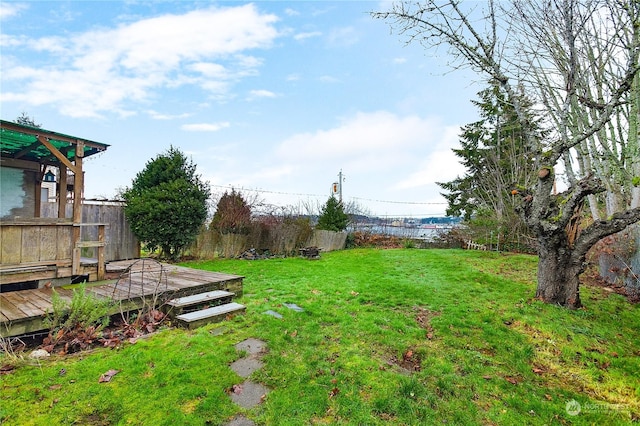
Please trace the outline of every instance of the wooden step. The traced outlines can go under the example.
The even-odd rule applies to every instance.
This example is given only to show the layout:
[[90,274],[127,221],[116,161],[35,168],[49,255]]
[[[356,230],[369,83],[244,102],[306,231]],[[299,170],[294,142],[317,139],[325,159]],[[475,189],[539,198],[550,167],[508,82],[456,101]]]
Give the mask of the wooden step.
[[234,295],[234,293],[222,290],[214,290],[216,291],[211,291],[173,299],[168,301],[166,304],[173,309],[176,314],[180,314],[185,308],[205,305],[210,303],[221,304],[227,299],[231,299]]
[[229,316],[245,312],[246,307],[245,306],[235,302],[230,302],[230,303],[179,315],[175,318],[181,323],[190,329],[196,328],[209,323],[221,322]]

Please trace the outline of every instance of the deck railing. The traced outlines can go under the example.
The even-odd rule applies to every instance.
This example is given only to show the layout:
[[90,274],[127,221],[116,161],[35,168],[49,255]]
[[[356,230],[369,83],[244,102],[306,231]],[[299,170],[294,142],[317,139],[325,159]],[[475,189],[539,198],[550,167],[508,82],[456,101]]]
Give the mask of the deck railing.
[[[100,223],[82,224],[75,224],[70,220],[37,218],[39,219],[21,219],[0,221],[0,284],[4,284],[45,279],[65,278],[86,273],[83,267],[82,248],[96,247],[97,264],[96,279],[104,279],[105,273],[105,260],[104,256],[105,236],[105,224]],[[98,241],[81,241],[81,228],[87,226],[98,226]]]

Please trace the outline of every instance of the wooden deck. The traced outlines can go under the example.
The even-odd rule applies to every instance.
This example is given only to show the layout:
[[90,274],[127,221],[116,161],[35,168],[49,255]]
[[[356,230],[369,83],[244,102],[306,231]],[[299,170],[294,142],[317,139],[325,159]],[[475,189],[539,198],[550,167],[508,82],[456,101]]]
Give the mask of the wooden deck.
[[[198,270],[141,259],[143,260],[114,262],[107,265],[107,276],[114,277],[110,280],[91,284],[86,287],[88,292],[100,298],[110,299],[116,302],[113,313],[139,309],[149,303],[163,303],[170,299],[215,290],[224,290],[235,293],[235,297],[242,297],[242,281],[245,277],[215,272]],[[73,290],[61,288],[42,288],[38,289],[0,293],[0,336],[5,337],[21,335],[44,330],[43,320],[52,309],[52,295],[54,290],[64,301],[70,301],[73,295]]]

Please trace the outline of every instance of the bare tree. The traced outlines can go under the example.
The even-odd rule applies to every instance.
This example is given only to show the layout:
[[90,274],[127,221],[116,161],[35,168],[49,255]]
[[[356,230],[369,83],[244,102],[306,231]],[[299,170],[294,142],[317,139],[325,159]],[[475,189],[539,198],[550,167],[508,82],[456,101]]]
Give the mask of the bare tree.
[[[596,220],[583,228],[579,226],[586,197],[606,191],[603,177],[595,173],[593,166],[583,160],[580,171],[573,170],[573,162],[579,151],[592,137],[606,128],[633,88],[635,76],[639,73],[640,26],[636,0],[551,0],[547,2],[532,0],[516,0],[497,8],[492,0],[488,1],[484,10],[467,8],[458,0],[440,1],[428,0],[421,3],[394,3],[390,11],[373,13],[374,17],[386,20],[411,42],[418,42],[430,49],[447,47],[455,69],[469,67],[487,80],[497,81],[508,96],[525,130],[527,116],[516,93],[521,90],[539,107],[542,115],[548,119],[549,130],[542,141],[536,134],[525,132],[529,145],[538,151],[537,161],[538,179],[533,187],[513,189],[522,197],[519,212],[537,238],[539,258],[537,296],[546,302],[573,308],[580,307],[579,276],[584,270],[587,251],[600,239],[617,232],[640,220],[640,208],[627,208],[605,219]],[[611,64],[614,56],[621,66],[612,68],[605,81],[595,73],[585,73],[583,67]],[[593,57],[585,48],[593,38],[598,38],[600,45],[611,48],[612,55]],[[568,190],[555,194],[555,168],[561,166],[566,170]],[[581,115],[575,105],[582,105],[590,108],[587,116]],[[608,31],[600,33],[594,30],[606,22]],[[633,35],[623,40],[620,34],[630,29]]]

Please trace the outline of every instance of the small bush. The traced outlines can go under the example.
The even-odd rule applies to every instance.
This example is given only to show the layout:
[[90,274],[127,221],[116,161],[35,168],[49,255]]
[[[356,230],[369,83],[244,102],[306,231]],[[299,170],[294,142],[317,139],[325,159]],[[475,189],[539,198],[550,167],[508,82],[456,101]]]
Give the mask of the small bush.
[[404,240],[403,238],[402,244],[403,248],[407,249],[411,249],[416,248],[416,244],[415,241],[409,238],[405,238]]
[[52,351],[58,344],[64,344],[63,352],[71,352],[78,349],[84,349],[96,340],[100,331],[109,324],[109,314],[112,304],[112,300],[100,299],[86,291],[85,284],[75,289],[70,303],[64,301],[55,290],[52,294],[52,312],[49,312],[44,321],[46,327],[50,329],[49,336],[44,340],[43,344],[48,351]]
[[401,239],[395,236],[380,234],[376,234],[369,232],[355,231],[350,238],[353,247],[372,248],[401,248],[403,245]]

